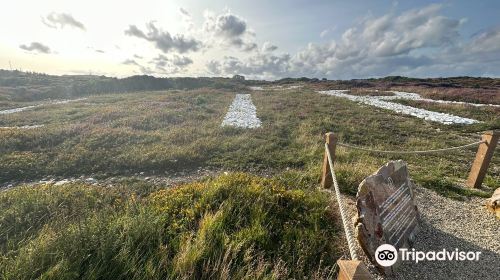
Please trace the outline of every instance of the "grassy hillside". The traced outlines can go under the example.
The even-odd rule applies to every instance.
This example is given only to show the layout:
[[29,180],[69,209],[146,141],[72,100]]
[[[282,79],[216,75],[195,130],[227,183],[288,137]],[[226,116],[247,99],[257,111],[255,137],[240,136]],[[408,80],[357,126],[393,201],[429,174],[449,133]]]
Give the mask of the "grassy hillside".
[[324,278],[333,276],[335,260],[340,257],[338,224],[329,204],[328,196],[314,189],[290,188],[291,182],[283,178],[263,179],[243,174],[232,174],[212,180],[166,189],[161,188],[154,190],[143,185],[130,185],[112,188],[106,188],[79,184],[59,186],[45,185],[34,187],[20,187],[0,192],[0,278],[5,279],[192,279],[302,279]]
[[[405,100],[393,101],[417,107],[481,120],[475,125],[445,125],[317,93],[318,85],[329,87],[340,86],[335,82],[308,82],[302,88],[270,89],[250,92],[263,126],[256,129],[240,129],[220,126],[236,92],[248,93],[248,89],[201,88],[182,90],[162,90],[88,95],[86,99],[66,104],[51,104],[47,101],[24,101],[9,97],[0,102],[0,110],[42,104],[21,112],[0,115],[0,185],[6,185],[34,181],[47,177],[65,178],[86,175],[99,179],[121,176],[125,178],[108,186],[82,183],[29,185],[0,190],[0,278],[5,279],[281,279],[327,279],[335,276],[335,261],[345,253],[340,224],[327,194],[317,190],[324,149],[324,133],[334,131],[341,142],[386,150],[420,150],[444,148],[477,141],[484,130],[500,129],[500,111],[493,107],[475,107],[453,104],[439,104]],[[377,155],[338,147],[335,162],[336,174],[343,193],[352,196],[363,179],[389,160],[402,159],[408,163],[410,174],[417,184],[454,199],[466,199],[471,196],[490,196],[494,189],[500,187],[500,148],[496,151],[482,190],[473,190],[463,187],[477,148],[430,155]],[[200,169],[241,172],[174,187],[139,179],[133,175],[167,177],[179,171],[192,174]],[[352,90],[357,95],[383,94],[366,88]],[[44,125],[34,129],[17,129],[26,125]]]
[[211,78],[206,77],[194,78],[189,77],[167,78],[158,78],[146,75],[140,75],[122,78],[118,78],[92,75],[69,75],[57,76],[40,73],[33,73],[17,71],[9,71],[0,69],[0,107],[8,101],[15,101],[19,102],[32,101],[36,101],[48,99],[60,99],[81,97],[94,94],[111,93],[117,93],[152,90],[185,89],[195,89],[204,87],[234,89],[242,88],[244,84],[252,84],[252,81],[241,81],[229,78],[221,78],[217,77]]
[[[15,129],[0,129],[0,182],[40,179],[46,175],[70,176],[90,175],[95,176],[130,175],[140,172],[150,175],[170,174],[180,170],[191,171],[201,167],[226,170],[258,172],[262,171],[279,172],[288,168],[301,170],[312,178],[318,178],[323,149],[323,133],[330,131],[338,133],[342,142],[391,150],[418,150],[448,147],[478,141],[481,131],[500,127],[497,109],[483,107],[470,109],[459,105],[440,106],[437,110],[476,118],[484,123],[465,126],[434,123],[389,111],[359,104],[343,99],[319,94],[308,88],[252,92],[252,98],[264,127],[250,130],[220,127],[221,122],[234,96],[232,91],[202,89],[190,91],[163,91],[91,96],[86,100],[62,105],[50,105],[14,114],[4,115],[0,119],[0,126],[45,125],[41,128],[27,130]],[[446,180],[452,183],[465,179],[476,150],[472,149],[445,154],[409,156],[401,157],[410,163],[410,170],[416,179]],[[343,187],[351,193],[355,192],[360,181],[388,160],[402,158],[396,155],[375,155],[338,148],[338,171]],[[498,156],[496,155],[486,183],[492,187],[499,186]],[[435,105],[414,104],[422,107]]]

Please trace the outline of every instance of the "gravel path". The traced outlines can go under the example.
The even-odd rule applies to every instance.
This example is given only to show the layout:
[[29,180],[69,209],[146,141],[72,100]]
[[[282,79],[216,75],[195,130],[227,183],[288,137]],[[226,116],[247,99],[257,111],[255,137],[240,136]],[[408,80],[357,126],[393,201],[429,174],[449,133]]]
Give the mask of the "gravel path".
[[251,99],[251,94],[236,94],[235,98],[230,106],[228,111],[221,125],[222,126],[232,126],[244,128],[256,128],[261,126],[261,122],[256,113],[256,108]]
[[[422,217],[420,231],[417,235],[414,247],[417,251],[439,251],[445,248],[449,251],[454,251],[456,247],[461,251],[482,251],[479,261],[423,261],[416,264],[412,262],[404,262],[398,267],[396,275],[384,278],[376,273],[374,268],[364,255],[363,251],[358,246],[358,251],[363,257],[375,279],[487,279],[500,279],[500,221],[496,219],[494,214],[487,211],[484,205],[485,199],[474,197],[464,201],[453,200],[442,196],[430,190],[418,186],[415,191],[417,204]],[[343,197],[350,217],[356,217],[355,199],[350,197]],[[346,248],[346,257],[350,254]],[[333,207],[338,207],[335,201]]]
[[403,99],[424,100],[426,99],[418,99],[419,95],[414,93],[394,92],[396,96],[385,96],[381,97],[377,96],[358,96],[347,94],[348,90],[330,90],[328,91],[320,91],[319,93],[348,99],[352,101],[358,102],[380,108],[392,110],[396,112],[413,116],[431,121],[439,122],[445,124],[469,124],[478,123],[479,121],[473,119],[461,117],[445,113],[436,112],[391,102],[385,100]]

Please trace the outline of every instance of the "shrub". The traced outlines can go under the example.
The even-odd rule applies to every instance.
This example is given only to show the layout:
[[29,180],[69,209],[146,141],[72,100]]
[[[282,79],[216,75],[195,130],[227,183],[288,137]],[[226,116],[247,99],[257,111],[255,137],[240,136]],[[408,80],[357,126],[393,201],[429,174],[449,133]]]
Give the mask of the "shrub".
[[163,279],[167,278],[194,279],[273,278],[278,279],[319,277],[332,272],[334,264],[339,255],[338,229],[335,217],[329,208],[329,199],[326,194],[317,190],[299,189],[284,185],[278,179],[265,179],[240,173],[223,176],[210,180],[156,191],[138,196],[139,189],[130,190],[116,187],[108,188],[78,184],[58,186],[21,187],[1,192],[0,227],[2,231],[0,263],[0,274],[3,279],[76,279]]

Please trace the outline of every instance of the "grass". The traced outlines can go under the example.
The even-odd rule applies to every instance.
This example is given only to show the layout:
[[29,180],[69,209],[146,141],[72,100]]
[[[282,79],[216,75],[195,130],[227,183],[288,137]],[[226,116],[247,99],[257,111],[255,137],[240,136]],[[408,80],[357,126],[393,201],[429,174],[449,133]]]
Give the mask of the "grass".
[[202,182],[148,192],[138,188],[123,187],[107,188],[77,184],[60,186],[46,185],[35,187],[17,187],[0,193],[0,278],[5,279],[228,279],[259,279],[320,278],[332,276],[339,253],[339,230],[336,226],[336,217],[329,207],[329,197],[316,189],[290,188],[293,184],[283,178],[264,179],[241,173],[236,173]]
[[[263,128],[246,130],[219,126],[234,96],[232,92],[219,90],[163,91],[104,95],[73,103],[36,108],[25,112],[1,116],[0,126],[9,126],[31,124],[45,124],[43,128],[28,130],[0,130],[0,182],[39,179],[47,175],[78,176],[85,174],[95,176],[131,175],[140,172],[157,175],[182,170],[190,171],[202,167],[237,171],[258,172],[270,170],[274,173],[279,173],[288,168],[304,171],[310,178],[319,178],[323,148],[323,133],[334,130],[342,142],[388,150],[418,150],[442,148],[477,141],[481,131],[498,127],[498,113],[496,109],[480,108],[456,108],[448,105],[424,104],[431,109],[474,118],[484,122],[476,125],[443,125],[329,96],[318,94],[306,87],[287,91],[252,91],[252,97],[263,124]],[[466,178],[476,150],[472,149],[444,154],[401,157],[409,163],[411,173],[416,178],[430,177],[443,178],[454,184]],[[399,156],[375,155],[339,148],[337,160],[338,175],[346,192],[354,194],[363,178],[375,171],[385,162]],[[492,187],[499,185],[498,156],[494,156],[487,183]],[[415,101],[399,101],[408,104]]]
[[[397,101],[404,104],[479,119],[482,123],[467,126],[439,124],[331,96],[318,94],[308,87],[290,90],[250,92],[263,126],[257,129],[241,129],[219,126],[234,96],[234,91],[207,89],[158,91],[90,96],[86,100],[62,105],[49,105],[18,113],[0,116],[0,126],[46,125],[35,130],[0,129],[0,183],[38,180],[46,176],[77,177],[84,175],[106,177],[118,175],[130,178],[113,187],[94,186],[83,184],[20,186],[0,192],[0,278],[11,279],[257,279],[325,279],[335,277],[335,260],[342,256],[340,224],[326,195],[318,190],[324,144],[323,134],[333,130],[341,142],[385,150],[419,150],[445,148],[477,141],[484,130],[498,128],[499,113],[496,109],[425,103],[414,101]],[[500,159],[496,151],[482,190],[471,190],[461,187],[475,155],[476,148],[431,155],[377,155],[338,147],[335,162],[336,174],[343,193],[354,196],[360,182],[389,160],[402,158],[408,163],[410,174],[417,184],[452,199],[463,199],[472,196],[486,197],[500,186]],[[201,168],[242,172],[171,188],[135,180],[133,174],[145,171],[145,175],[165,176],[177,171],[193,172]],[[19,102],[4,101],[1,106],[6,109],[24,105]],[[255,176],[262,173],[275,174],[268,179]],[[367,90],[358,94],[378,94]]]

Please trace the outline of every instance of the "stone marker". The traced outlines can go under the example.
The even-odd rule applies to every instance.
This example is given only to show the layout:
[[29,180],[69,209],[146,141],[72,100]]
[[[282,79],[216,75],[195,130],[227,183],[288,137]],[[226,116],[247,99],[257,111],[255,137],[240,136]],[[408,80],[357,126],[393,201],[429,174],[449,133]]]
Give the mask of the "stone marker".
[[491,198],[487,199],[486,204],[487,208],[492,212],[496,214],[497,219],[500,219],[500,188],[497,188],[493,194]]
[[393,273],[394,269],[398,264],[399,260],[393,266],[387,267],[380,266],[375,259],[375,252],[378,247],[383,244],[391,244],[398,250],[401,248],[407,248],[412,245],[416,234],[418,230],[418,224],[420,219],[418,210],[414,202],[414,196],[413,192],[414,184],[411,182],[406,165],[402,160],[388,162],[375,173],[364,179],[359,186],[357,196],[357,203],[358,216],[355,225],[357,238],[363,250],[375,266],[384,274],[389,275]]

